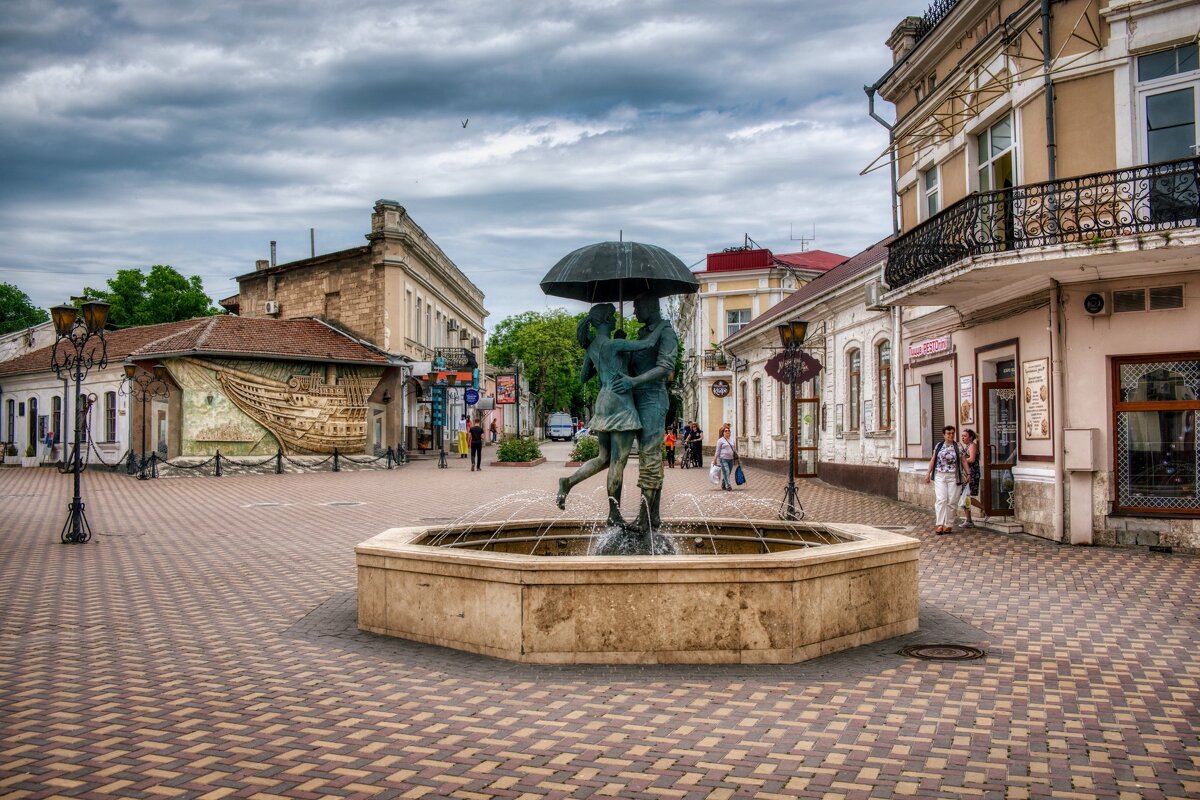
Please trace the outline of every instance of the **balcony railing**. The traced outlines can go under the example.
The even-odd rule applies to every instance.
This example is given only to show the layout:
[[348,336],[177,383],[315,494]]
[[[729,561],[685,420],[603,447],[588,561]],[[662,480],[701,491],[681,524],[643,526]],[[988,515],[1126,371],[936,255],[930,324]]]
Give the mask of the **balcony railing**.
[[706,349],[703,355],[703,363],[705,371],[720,371],[729,369],[729,362],[724,352],[716,349]]
[[1200,158],[1190,158],[979,193],[972,194],[898,238],[889,248],[885,279],[892,290],[934,274],[963,259],[984,254],[1079,242],[1098,246],[1108,238],[1166,231],[1200,225]]
[[921,18],[916,33],[918,42],[932,31],[949,13],[961,0],[934,0],[927,9]]

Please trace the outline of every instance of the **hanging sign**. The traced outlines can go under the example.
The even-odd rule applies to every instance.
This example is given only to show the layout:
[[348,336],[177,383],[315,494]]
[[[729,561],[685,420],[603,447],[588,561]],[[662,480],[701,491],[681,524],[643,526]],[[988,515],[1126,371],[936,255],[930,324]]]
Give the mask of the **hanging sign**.
[[711,391],[714,396],[718,398],[723,398],[729,395],[731,388],[730,383],[723,379],[719,379],[712,382]]

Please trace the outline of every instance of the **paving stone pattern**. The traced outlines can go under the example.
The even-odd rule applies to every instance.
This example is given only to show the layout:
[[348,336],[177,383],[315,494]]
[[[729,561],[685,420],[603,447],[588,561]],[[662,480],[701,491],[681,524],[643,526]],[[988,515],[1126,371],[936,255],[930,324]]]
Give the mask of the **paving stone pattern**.
[[[794,666],[673,667],[543,667],[518,665],[356,631],[354,544],[387,527],[431,520],[555,516],[551,489],[565,471],[566,445],[551,445],[541,467],[470,472],[466,460],[416,462],[397,470],[140,481],[111,472],[84,475],[84,497],[96,537],[90,545],[61,545],[58,536],[70,496],[70,477],[48,469],[0,469],[0,797],[725,798],[838,797],[1200,797],[1200,560],[1191,556],[1060,545],[982,530],[937,538],[928,511],[804,481],[800,496],[811,519],[867,521],[909,531],[921,539],[921,632]],[[694,521],[727,514],[771,517],[783,495],[783,477],[751,471],[746,489],[730,493],[712,489],[704,469],[667,471],[670,508]],[[976,662],[936,663],[899,656],[899,647],[917,641],[980,645],[989,655]],[[571,495],[568,513],[599,510],[600,475]]]

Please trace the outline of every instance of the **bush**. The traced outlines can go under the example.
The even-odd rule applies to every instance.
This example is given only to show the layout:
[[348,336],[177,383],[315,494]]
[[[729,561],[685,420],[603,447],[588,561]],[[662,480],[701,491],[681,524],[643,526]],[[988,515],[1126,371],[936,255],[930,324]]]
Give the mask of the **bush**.
[[497,455],[500,462],[522,462],[531,461],[543,457],[536,439],[516,436],[503,438],[498,444]]
[[7,456],[14,457],[18,455],[18,452],[14,444],[9,443],[5,451]]
[[570,460],[582,462],[590,460],[598,456],[599,452],[599,445],[597,437],[590,435],[583,435],[577,440],[574,445],[570,455]]
[[32,443],[27,446],[25,454],[27,458],[32,458],[36,456],[36,448]]

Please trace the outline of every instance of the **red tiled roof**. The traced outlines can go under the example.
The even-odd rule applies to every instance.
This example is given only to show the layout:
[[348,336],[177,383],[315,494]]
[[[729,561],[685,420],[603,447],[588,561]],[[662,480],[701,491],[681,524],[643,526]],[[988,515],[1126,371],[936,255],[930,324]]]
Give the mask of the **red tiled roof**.
[[[109,364],[117,363],[129,357],[139,360],[179,355],[199,355],[387,365],[388,357],[315,319],[280,320],[269,318],[247,318],[219,315],[177,322],[135,327],[105,332]],[[52,345],[6,362],[0,362],[0,376],[51,371]],[[99,344],[88,343],[89,350]]]
[[894,239],[895,235],[890,235],[815,278],[753,320],[725,341],[742,341],[746,337],[760,330],[767,325],[781,320],[793,309],[820,295],[835,289],[840,285],[885,261],[887,257],[887,247]]
[[[107,347],[107,356],[110,363],[121,361],[134,351],[152,341],[196,324],[197,320],[185,321],[127,328],[105,332],[105,340]],[[53,348],[53,344],[0,364],[0,376],[44,372],[50,371]],[[87,352],[95,352],[94,348],[98,346],[98,341],[92,339],[87,346]]]
[[204,355],[386,365],[389,361],[386,356],[316,319],[295,319],[249,318],[221,315],[195,321],[193,325],[147,344],[130,355],[136,359],[160,358],[179,355]]

